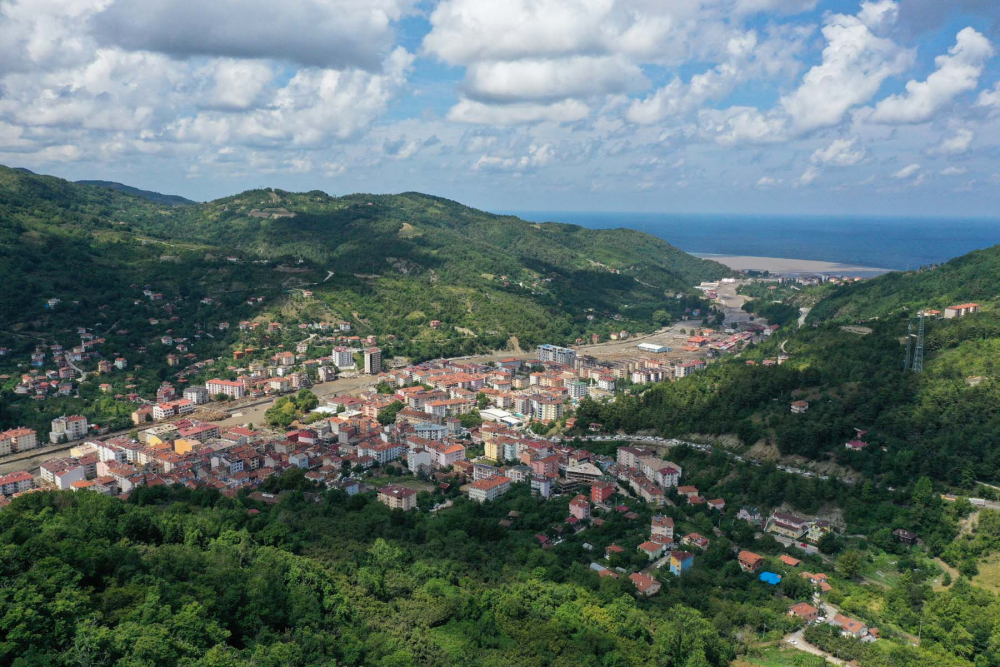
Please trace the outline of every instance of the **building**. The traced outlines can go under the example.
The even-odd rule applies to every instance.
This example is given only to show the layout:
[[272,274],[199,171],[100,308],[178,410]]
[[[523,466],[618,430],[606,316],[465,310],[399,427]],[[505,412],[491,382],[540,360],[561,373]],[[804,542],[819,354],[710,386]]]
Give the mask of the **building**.
[[737,519],[745,521],[755,526],[761,526],[763,523],[763,516],[759,509],[755,507],[751,507],[743,506],[739,511],[737,515]]
[[246,396],[246,388],[242,382],[217,379],[206,381],[206,388],[210,395],[215,396],[221,394],[233,399],[239,399]]
[[674,520],[670,517],[661,515],[657,515],[652,518],[651,525],[651,534],[654,539],[658,537],[669,541],[673,541],[674,531]]
[[743,549],[738,555],[738,560],[740,568],[745,572],[754,573],[761,569],[764,564],[764,558],[752,552]]
[[793,539],[799,539],[807,532],[809,522],[805,519],[789,513],[775,512],[769,518],[765,529],[769,532]]
[[900,528],[893,531],[893,535],[894,539],[907,546],[911,546],[917,542],[917,535],[912,531]]
[[819,618],[820,614],[819,610],[808,603],[801,602],[789,607],[788,611],[789,615],[797,617],[808,623],[814,622]]
[[20,471],[0,476],[0,495],[8,496],[30,490],[35,487],[34,477],[26,471]]
[[807,412],[809,407],[809,402],[802,400],[791,402],[790,409],[793,414],[803,414]]
[[971,303],[966,303],[947,307],[944,311],[944,318],[947,319],[959,318],[971,314],[978,312],[979,304]]
[[536,349],[538,361],[542,363],[548,363],[552,362],[569,366],[574,366],[576,359],[576,351],[571,349],[548,344],[538,345]]
[[672,574],[679,577],[685,571],[690,569],[694,563],[694,555],[686,551],[671,551],[669,561],[669,569]]
[[364,374],[376,375],[382,372],[382,360],[380,348],[375,347],[364,350]]
[[633,583],[640,594],[647,596],[652,596],[659,592],[661,585],[658,581],[644,574],[636,572],[630,575],[630,579]]
[[675,366],[675,377],[679,379],[686,377],[704,369],[706,365],[705,361],[701,360],[696,360],[694,361],[684,362],[680,363]]
[[591,518],[591,511],[590,504],[585,495],[580,494],[570,501],[569,506],[570,515],[582,521]]
[[686,546],[696,547],[705,550],[709,547],[710,541],[699,533],[690,533],[681,538],[681,543]]
[[868,628],[864,623],[845,616],[843,614],[837,613],[831,622],[831,624],[840,628],[843,635],[854,637],[859,639],[868,635]]
[[648,541],[641,544],[637,547],[637,551],[645,554],[650,561],[652,561],[660,557],[663,553],[664,549],[664,545],[657,542]]
[[591,490],[591,500],[596,504],[605,503],[615,492],[616,488],[613,483],[598,482],[592,485]]
[[508,492],[511,485],[511,481],[508,477],[502,476],[498,476],[481,480],[469,485],[468,490],[470,500],[482,503],[494,500]]
[[340,369],[347,369],[354,368],[356,365],[352,350],[344,347],[336,347],[333,351],[331,357],[333,364]]
[[668,352],[672,349],[666,346],[657,344],[649,343],[641,343],[636,347],[640,350],[657,354],[662,353]]
[[85,437],[89,429],[89,425],[86,417],[76,415],[67,417],[65,415],[52,420],[51,425],[51,430],[49,435],[51,443],[56,443],[77,440]]
[[38,446],[37,431],[23,427],[8,430],[0,433],[0,455],[4,455],[33,449]]
[[416,507],[416,501],[417,491],[400,485],[391,485],[378,489],[378,501],[393,509],[399,509],[407,511]]
[[210,399],[209,389],[203,387],[189,387],[184,390],[182,395],[184,399],[191,401],[195,405],[199,405],[207,403]]

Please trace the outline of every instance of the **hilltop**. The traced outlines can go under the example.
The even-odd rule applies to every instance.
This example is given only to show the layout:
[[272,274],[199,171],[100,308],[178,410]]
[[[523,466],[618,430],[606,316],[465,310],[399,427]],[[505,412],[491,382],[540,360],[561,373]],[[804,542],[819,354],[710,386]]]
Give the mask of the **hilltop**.
[[832,321],[865,320],[877,318],[913,316],[924,308],[941,310],[950,305],[974,301],[985,307],[991,307],[1000,302],[1000,245],[968,253],[937,266],[909,272],[893,272],[868,281],[844,285],[834,290],[814,307],[809,316],[812,322]]
[[83,180],[75,182],[78,184],[106,188],[119,191],[149,200],[155,203],[173,206],[183,206],[196,204],[197,202],[185,198],[178,195],[169,195],[137,188],[116,182],[99,180]]

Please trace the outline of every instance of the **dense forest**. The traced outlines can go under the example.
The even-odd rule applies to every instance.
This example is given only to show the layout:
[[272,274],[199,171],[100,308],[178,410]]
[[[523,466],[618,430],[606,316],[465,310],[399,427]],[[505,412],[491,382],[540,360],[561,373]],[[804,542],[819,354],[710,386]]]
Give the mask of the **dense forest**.
[[[263,489],[278,496],[263,503],[246,493],[230,499],[214,491],[159,487],[137,489],[126,502],[92,493],[50,492],[24,495],[0,513],[0,542],[6,586],[0,588],[0,662],[21,667],[48,665],[407,665],[551,665],[721,667],[739,656],[753,661],[763,647],[800,626],[785,612],[790,601],[809,599],[811,587],[775,557],[786,549],[734,517],[741,503],[786,504],[803,512],[840,502],[850,532],[868,536],[826,540],[819,556],[796,552],[810,571],[827,571],[835,588],[829,600],[884,630],[866,665],[971,667],[973,656],[1000,659],[994,622],[1000,618],[998,599],[959,580],[948,590],[931,590],[940,570],[924,551],[908,553],[891,539],[887,526],[907,524],[929,539],[928,554],[941,553],[970,506],[943,506],[926,479],[894,492],[866,483],[860,494],[838,482],[809,480],[681,448],[672,452],[693,482],[728,499],[730,507],[721,515],[704,507],[665,507],[681,534],[694,531],[713,536],[709,550],[697,554],[695,568],[680,578],[655,570],[664,588],[653,598],[638,596],[628,578],[600,577],[588,567],[612,543],[627,547],[609,563],[630,570],[646,566],[634,546],[645,539],[653,509],[634,499],[623,498],[640,516],[633,521],[614,511],[580,534],[564,533],[552,549],[543,549],[536,538],[564,522],[569,497],[542,500],[520,485],[499,501],[482,506],[457,496],[458,488],[419,493],[419,509],[407,513],[385,509],[370,493],[353,496],[312,487],[299,471],[268,479]],[[739,570],[733,546],[765,554],[769,568],[785,575],[776,589]],[[905,639],[921,627],[924,642],[912,648]],[[447,496],[455,504],[437,513],[428,510]],[[499,524],[516,513],[512,527]]]

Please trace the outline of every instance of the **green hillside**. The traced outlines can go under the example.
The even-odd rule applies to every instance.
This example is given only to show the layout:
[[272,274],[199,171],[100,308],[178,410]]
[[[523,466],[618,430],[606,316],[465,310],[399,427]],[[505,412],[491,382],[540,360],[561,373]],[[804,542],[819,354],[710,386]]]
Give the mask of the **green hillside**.
[[[705,307],[691,285],[729,273],[724,266],[692,257],[655,238],[629,230],[589,230],[570,225],[540,224],[478,211],[447,200],[414,193],[391,196],[357,195],[335,198],[320,192],[296,193],[261,189],[200,205],[168,206],[131,191],[79,184],[0,167],[0,268],[30,289],[0,291],[0,315],[12,323],[52,320],[44,304],[50,298],[108,304],[124,285],[157,281],[157,289],[237,301],[268,291],[268,318],[286,323],[347,320],[359,333],[398,336],[401,353],[416,357],[504,348],[514,336],[523,346],[545,341],[567,343],[578,337],[615,330],[647,331],[682,316],[687,308]],[[306,287],[315,294],[307,301],[294,298]],[[444,323],[440,330],[429,327],[431,319]]]
[[893,272],[872,280],[842,286],[834,290],[813,309],[809,316],[811,322],[831,320],[864,320],[916,313],[925,308],[943,310],[946,306],[975,301],[988,310],[1000,302],[1000,245],[967,253],[939,266],[912,272]]

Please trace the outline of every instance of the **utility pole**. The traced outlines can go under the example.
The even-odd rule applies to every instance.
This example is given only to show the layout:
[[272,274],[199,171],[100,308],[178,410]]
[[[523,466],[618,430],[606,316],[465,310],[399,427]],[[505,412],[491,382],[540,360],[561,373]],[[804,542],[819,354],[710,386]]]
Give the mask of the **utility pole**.
[[919,322],[917,339],[914,354],[912,370],[918,373],[922,372],[923,368],[924,346],[924,321],[925,317],[923,312],[921,312]]

